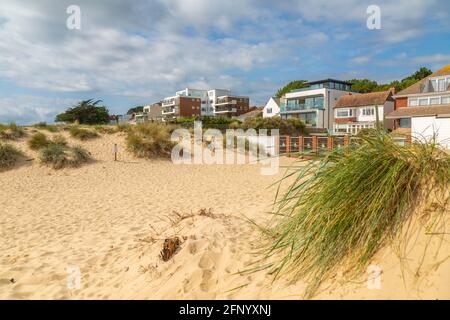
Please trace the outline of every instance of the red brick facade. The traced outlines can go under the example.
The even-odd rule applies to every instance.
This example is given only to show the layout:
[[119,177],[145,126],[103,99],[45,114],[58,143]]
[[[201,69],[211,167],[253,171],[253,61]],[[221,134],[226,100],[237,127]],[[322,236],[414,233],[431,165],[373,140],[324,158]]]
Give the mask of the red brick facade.
[[396,98],[395,101],[395,110],[399,108],[406,107],[408,106],[408,98],[406,97],[402,97],[400,98]]

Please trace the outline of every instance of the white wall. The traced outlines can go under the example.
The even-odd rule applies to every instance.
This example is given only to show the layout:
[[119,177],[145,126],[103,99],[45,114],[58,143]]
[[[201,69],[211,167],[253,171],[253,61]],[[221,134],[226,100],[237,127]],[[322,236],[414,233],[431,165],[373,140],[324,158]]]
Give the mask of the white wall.
[[437,118],[433,116],[431,117],[416,117],[412,118],[411,123],[411,129],[412,137],[419,140],[423,141],[425,139],[430,141],[435,133],[436,137],[438,143],[442,145],[448,149],[450,149],[450,118]]
[[[263,118],[266,118],[280,115],[280,108],[279,106],[273,98],[271,97],[267,103],[266,104],[263,110]],[[270,113],[267,112],[268,109],[272,109],[272,112]]]

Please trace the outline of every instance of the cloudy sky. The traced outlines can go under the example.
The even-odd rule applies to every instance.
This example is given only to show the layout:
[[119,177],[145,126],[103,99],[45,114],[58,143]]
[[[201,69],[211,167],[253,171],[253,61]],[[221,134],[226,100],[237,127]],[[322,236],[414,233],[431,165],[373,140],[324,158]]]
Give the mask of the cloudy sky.
[[[314,80],[331,77],[340,79],[369,78],[383,82],[403,78],[423,65],[434,70],[450,62],[450,2],[446,0],[399,0],[395,1],[327,0],[135,0],[131,1],[107,0],[0,0],[0,122],[32,123],[39,121],[52,121],[55,114],[80,100],[89,98],[102,99],[112,113],[123,113],[131,106],[152,103],[185,87],[206,88],[229,88],[241,95],[250,95],[252,105],[261,105],[282,86],[291,80],[300,79]],[[367,7],[375,3],[381,8],[381,30],[369,30],[366,25]],[[68,5],[78,5],[81,10],[81,30],[69,30],[66,26]]]

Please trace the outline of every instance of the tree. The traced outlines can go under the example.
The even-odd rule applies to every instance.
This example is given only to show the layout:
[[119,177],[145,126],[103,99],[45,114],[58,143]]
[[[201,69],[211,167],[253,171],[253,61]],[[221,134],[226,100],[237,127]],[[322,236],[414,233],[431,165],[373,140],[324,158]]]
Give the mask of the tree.
[[75,106],[66,110],[65,112],[57,115],[55,119],[56,122],[63,122],[72,123],[77,122],[81,124],[105,124],[109,123],[109,112],[105,106],[97,106],[102,100],[95,101],[92,99],[81,101]]
[[276,96],[276,97],[280,98],[281,97],[285,94],[293,90],[298,89],[304,88],[306,86],[307,80],[295,80],[290,82],[282,88],[277,91]]
[[139,113],[143,112],[143,108],[145,107],[141,106],[135,106],[137,107],[130,108],[127,113],[127,115],[130,115],[134,113]]
[[348,82],[352,82],[352,90],[356,92],[363,93],[373,92],[380,91],[385,91],[393,87],[398,91],[402,90],[410,86],[428,76],[432,74],[432,71],[427,68],[423,67],[417,71],[413,74],[405,78],[400,81],[396,80],[386,84],[379,84],[375,81],[367,79],[353,79]]

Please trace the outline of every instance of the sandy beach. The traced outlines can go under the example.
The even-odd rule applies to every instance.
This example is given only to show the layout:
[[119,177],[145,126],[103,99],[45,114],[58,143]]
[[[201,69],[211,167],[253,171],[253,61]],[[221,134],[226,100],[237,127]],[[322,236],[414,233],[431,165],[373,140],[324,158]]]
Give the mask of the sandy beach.
[[[80,144],[90,151],[95,161],[79,168],[56,170],[41,165],[37,160],[24,162],[22,166],[0,173],[0,299],[301,299],[306,284],[299,282],[290,284],[286,278],[272,283],[272,276],[263,271],[247,274],[238,273],[251,267],[258,256],[254,254],[261,242],[260,233],[245,218],[250,218],[261,224],[268,220],[276,192],[276,186],[271,186],[283,176],[285,169],[281,168],[276,176],[262,176],[258,165],[174,165],[170,161],[137,159],[125,150],[124,135],[119,133],[80,143],[64,133],[71,144]],[[373,263],[381,268],[381,286],[375,289],[367,287],[367,274],[352,282],[341,282],[338,274],[333,283],[325,285],[316,299],[450,299],[450,247],[448,235],[432,238],[429,247],[433,253],[439,245],[439,253],[427,255],[421,262],[422,251],[431,237],[420,231],[413,247],[401,260],[388,248],[379,253]],[[165,238],[177,236],[182,240],[181,249],[165,263],[159,256]],[[80,288],[68,287],[69,269],[80,269]],[[31,158],[38,157],[23,141],[13,142]],[[113,162],[112,147],[116,142],[119,147],[119,162]],[[282,157],[279,163],[283,166],[291,164],[295,159]],[[200,209],[207,209],[207,213],[201,213]],[[421,271],[416,273],[418,264]]]

